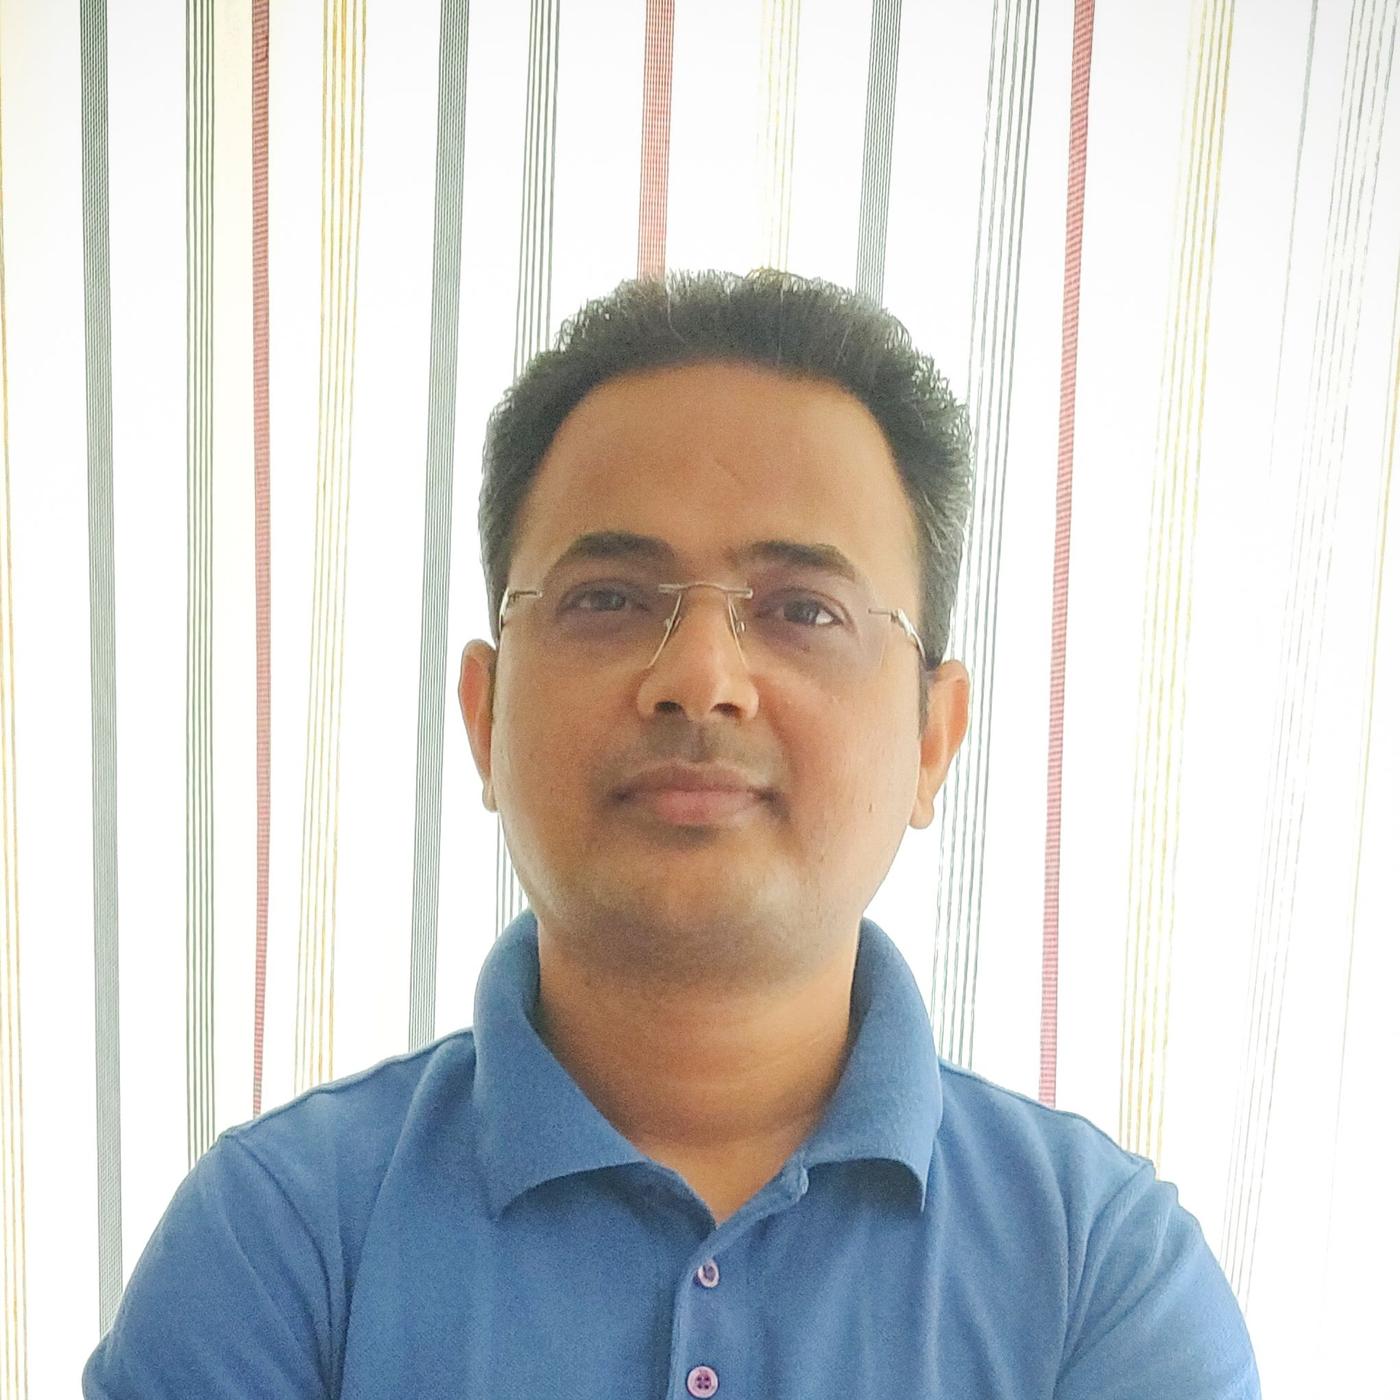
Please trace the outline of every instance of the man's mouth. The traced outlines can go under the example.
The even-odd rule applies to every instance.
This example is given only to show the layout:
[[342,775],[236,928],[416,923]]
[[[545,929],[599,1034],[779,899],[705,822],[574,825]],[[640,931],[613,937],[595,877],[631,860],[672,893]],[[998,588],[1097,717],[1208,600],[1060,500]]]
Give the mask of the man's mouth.
[[677,825],[735,825],[751,818],[765,800],[762,794],[752,789],[705,789],[649,788],[626,794],[623,801],[666,823]]

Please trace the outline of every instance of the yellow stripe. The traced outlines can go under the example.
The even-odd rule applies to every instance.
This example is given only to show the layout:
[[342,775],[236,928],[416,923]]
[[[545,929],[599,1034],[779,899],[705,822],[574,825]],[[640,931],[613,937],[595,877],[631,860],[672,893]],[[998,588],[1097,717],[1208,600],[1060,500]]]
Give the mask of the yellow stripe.
[[758,160],[762,207],[761,234],[764,264],[774,268],[787,269],[792,199],[792,174],[795,139],[796,85],[801,0],[764,0],[761,22],[760,108]]
[[1209,331],[1209,309],[1233,25],[1233,0],[1198,0],[1193,18],[1191,96],[1184,113],[1175,220],[1177,255],[1163,345],[1148,582],[1154,596],[1144,611],[1143,667],[1137,728],[1140,739],[1134,785],[1133,859],[1129,872],[1129,952],[1125,960],[1119,1138],[1122,1145],[1160,1164],[1164,1146],[1165,1081],[1172,972],[1175,864],[1179,833],[1184,712],[1184,669],[1179,660],[1189,649],[1192,583],[1189,571],[1194,545]]
[[318,415],[318,500],[301,881],[302,899],[298,964],[295,1093],[333,1078],[335,902],[338,847],[339,741],[344,654],[343,636],[350,473],[350,437],[356,334],[358,247],[363,168],[364,0],[325,0],[323,11],[323,153],[322,176],[320,400]]

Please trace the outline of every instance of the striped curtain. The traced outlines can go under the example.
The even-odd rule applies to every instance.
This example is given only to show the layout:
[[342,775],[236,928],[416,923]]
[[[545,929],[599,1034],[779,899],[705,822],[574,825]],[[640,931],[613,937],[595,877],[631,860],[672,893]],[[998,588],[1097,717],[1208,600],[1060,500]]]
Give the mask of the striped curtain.
[[524,900],[461,730],[455,667],[466,640],[490,636],[474,518],[486,412],[572,310],[627,277],[672,268],[781,266],[858,287],[896,312],[966,400],[976,436],[976,489],[949,651],[972,675],[971,720],[929,828],[909,833],[870,910],[921,979],[940,1053],[1013,1089],[1089,1117],[1178,1185],[1242,1300],[1270,1400],[1377,1393],[1391,1382],[1400,1208],[1383,1170],[1395,1160],[1400,968],[1400,581],[1392,553],[1400,382],[1400,0],[983,0],[959,6],[876,0],[189,0],[179,7],[0,2],[0,1118],[0,1398],[69,1394],[173,1190],[218,1133],[304,1091],[468,1024],[481,960]]

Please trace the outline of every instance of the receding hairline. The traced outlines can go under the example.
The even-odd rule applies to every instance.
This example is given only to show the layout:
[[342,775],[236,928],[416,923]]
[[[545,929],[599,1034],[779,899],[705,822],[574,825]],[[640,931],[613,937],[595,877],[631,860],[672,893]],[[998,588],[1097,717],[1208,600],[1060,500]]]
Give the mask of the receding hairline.
[[553,436],[557,437],[564,424],[583,403],[605,392],[622,390],[635,385],[716,371],[740,371],[794,390],[802,388],[828,394],[859,406],[879,431],[888,446],[888,436],[876,411],[861,393],[834,373],[768,361],[733,350],[710,352],[698,350],[684,358],[629,366],[610,372],[574,395]]
[[877,411],[858,392],[837,378],[822,373],[769,364],[745,356],[726,353],[722,355],[698,355],[685,361],[633,367],[611,373],[572,398],[536,459],[536,469],[542,469],[568,428],[576,426],[581,413],[604,397],[690,375],[712,371],[753,371],[755,378],[788,389],[814,392],[829,402],[856,408],[864,425],[874,432],[890,465],[901,475],[899,460],[888,432]]

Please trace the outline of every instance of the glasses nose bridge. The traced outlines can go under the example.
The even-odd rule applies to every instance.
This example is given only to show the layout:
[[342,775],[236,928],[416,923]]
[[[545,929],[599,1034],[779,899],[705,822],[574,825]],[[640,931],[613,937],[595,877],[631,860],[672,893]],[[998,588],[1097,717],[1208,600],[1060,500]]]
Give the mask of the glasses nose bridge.
[[752,598],[753,589],[746,587],[737,587],[709,581],[695,581],[687,584],[663,584],[658,586],[663,595],[675,594],[675,605],[667,619],[662,637],[646,668],[652,669],[670,637],[679,625],[689,591],[698,588],[714,589],[719,593],[724,604],[730,630],[741,658],[748,664],[740,639],[745,629],[745,623],[740,616],[737,600]]

